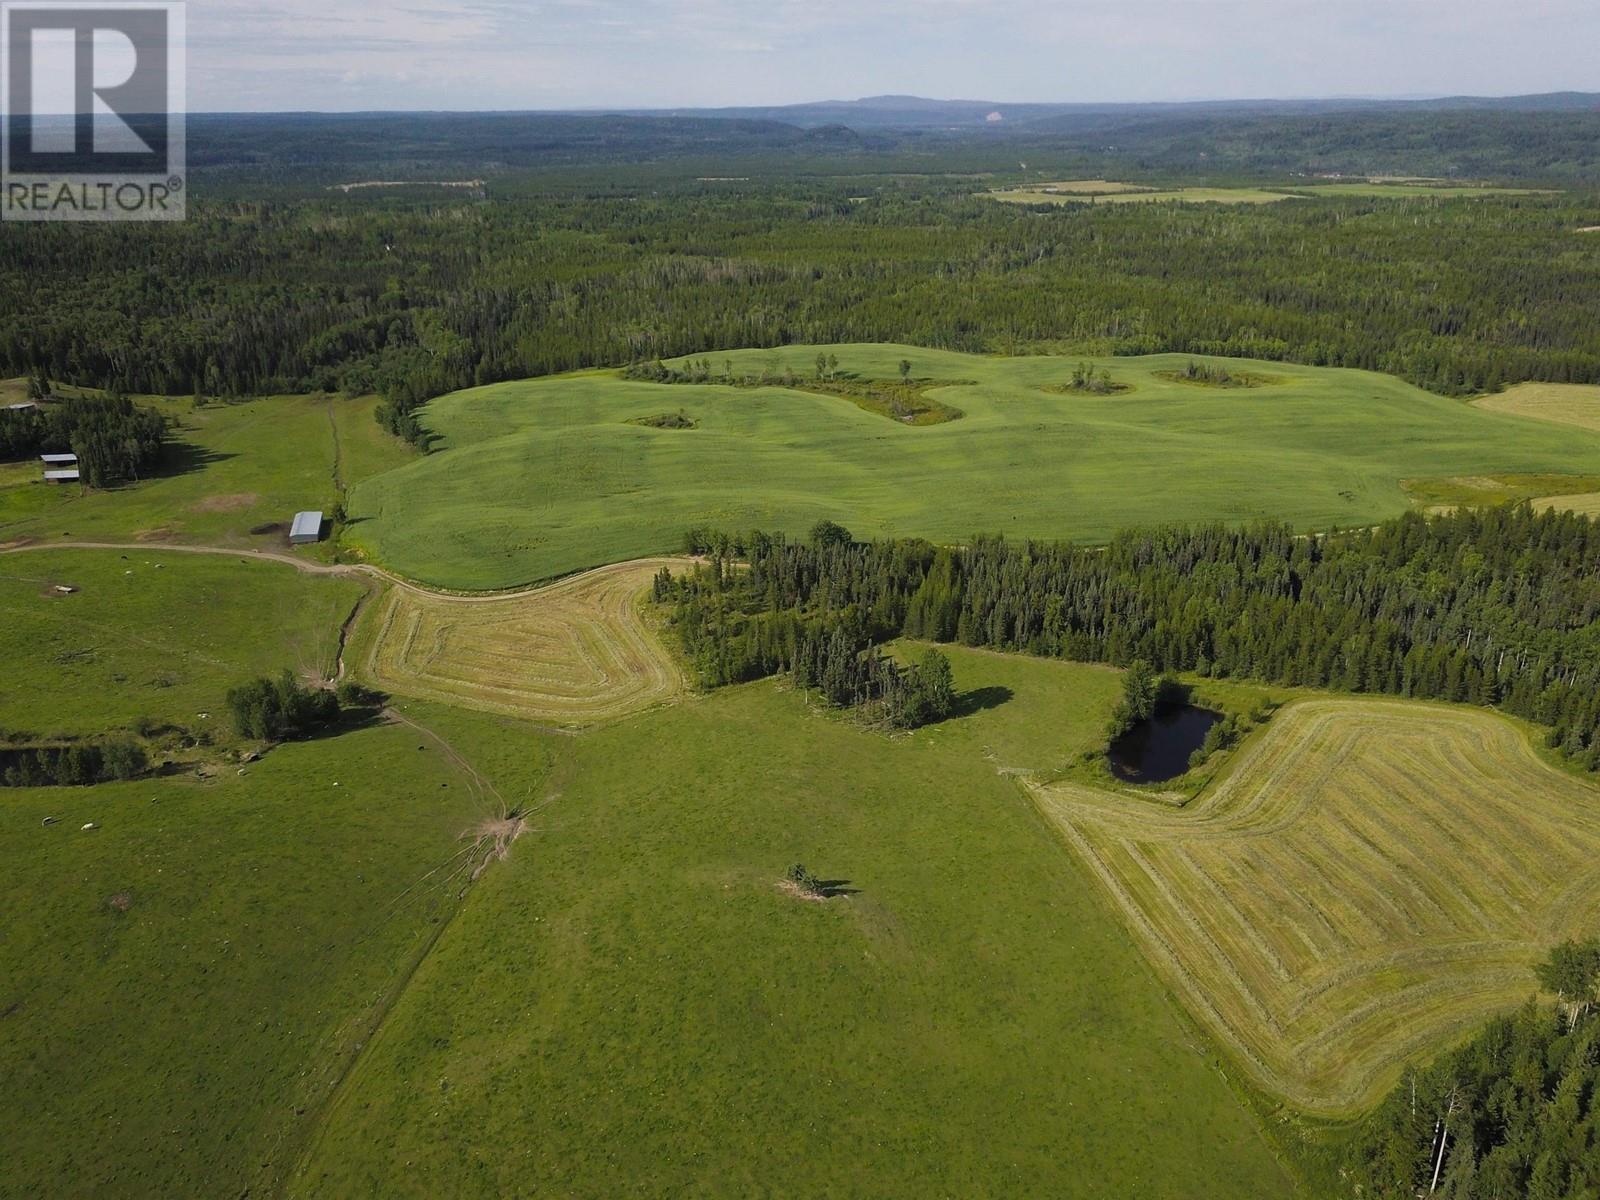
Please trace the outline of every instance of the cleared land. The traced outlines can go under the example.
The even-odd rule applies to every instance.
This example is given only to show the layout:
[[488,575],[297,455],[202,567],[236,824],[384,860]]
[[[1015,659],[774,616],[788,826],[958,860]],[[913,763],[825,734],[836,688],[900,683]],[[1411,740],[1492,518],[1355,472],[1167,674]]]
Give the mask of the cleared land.
[[[189,401],[156,397],[136,398],[165,412],[173,423],[170,459],[154,477],[106,492],[43,484],[37,462],[0,467],[0,543],[26,538],[49,539],[177,541],[255,548],[282,547],[294,512],[307,509],[331,510],[343,487],[411,460],[416,453],[383,431],[372,418],[376,398],[286,396],[193,408]],[[326,559],[333,550],[326,542],[298,553]]]
[[1170,189],[1142,189],[1120,186],[1086,192],[1069,192],[1058,185],[1054,188],[1020,188],[988,193],[991,198],[1010,203],[1037,204],[1041,203],[1074,204],[1177,202],[1240,204],[1272,203],[1296,198],[1288,192],[1244,187],[1228,188],[1189,187]]
[[1405,1064],[1431,1055],[1496,1011],[1515,1006],[1537,990],[1530,967],[1554,941],[1590,932],[1600,892],[1600,791],[1543,764],[1516,725],[1488,712],[1382,701],[1323,699],[1292,704],[1241,755],[1227,778],[1187,809],[1177,810],[1067,782],[1037,788],[1034,795],[1122,911],[1133,934],[1201,1021],[1235,1050],[1260,1085],[1310,1111],[1346,1113],[1372,1101],[1398,1078]]
[[1511,387],[1500,393],[1480,398],[1473,402],[1475,407],[1489,411],[1577,427],[1587,430],[1600,431],[1600,387],[1584,385],[1529,383]]
[[1372,198],[1449,198],[1465,196],[1520,195],[1543,194],[1534,190],[1467,185],[1435,185],[1419,182],[1368,181],[1258,187],[1201,187],[1159,188],[1096,180],[1086,180],[1024,186],[987,193],[991,198],[1012,203],[1041,204],[1171,202],[1175,201],[1244,204],[1271,203],[1294,198],[1348,196]]
[[367,680],[386,690],[547,723],[576,727],[633,713],[675,699],[685,688],[681,670],[647,626],[639,603],[652,578],[663,566],[684,567],[686,560],[654,559],[601,568],[529,593],[502,598],[450,597],[403,586],[393,586],[373,617],[376,627],[365,659]]
[[[1119,684],[1110,670],[951,650],[966,716],[892,740],[814,711],[802,696],[770,683],[733,688],[560,741],[562,796],[473,891],[362,1057],[288,1191],[303,1196],[625,1195],[1122,1196],[1177,1200],[1204,1195],[1281,1200],[1296,1193],[1206,1041],[1196,1036],[1076,862],[999,767],[1043,768],[1094,743]],[[826,904],[796,902],[777,883],[796,860],[853,891]],[[499,750],[432,713],[425,720],[484,761],[516,760],[527,741],[508,725]]]
[[[0,789],[0,1079],[0,1128],[5,1129],[0,1195],[133,1197],[274,1195],[330,1095],[418,958],[460,901],[462,833],[499,808],[466,767],[417,730],[377,723],[274,749],[257,762],[220,764],[206,779],[186,772],[84,788]],[[281,564],[143,550],[42,550],[0,557],[0,726],[44,733],[96,733],[149,717],[222,738],[224,692],[252,675],[292,666],[318,675],[332,670],[340,625],[362,588],[350,580],[307,576]],[[506,770],[501,787],[522,799],[545,762],[538,733],[519,730],[521,778]],[[81,590],[47,596],[41,583],[61,579]]]
[[1593,517],[1600,516],[1600,491],[1580,494],[1539,497],[1531,501],[1537,509],[1553,508],[1559,511],[1570,512]]
[[[198,730],[222,724],[225,692],[249,678],[290,668],[307,677],[328,678],[335,673],[340,626],[365,591],[364,585],[347,579],[312,577],[275,563],[130,548],[126,551],[50,549],[0,555],[0,622],[5,669],[0,675],[0,728],[47,736],[96,734],[142,717]],[[69,595],[55,591],[57,585],[76,589]]]
[[[1016,536],[1103,539],[1122,526],[1186,517],[1237,521],[1276,516],[1309,528],[1374,522],[1411,506],[1401,480],[1442,476],[1574,473],[1600,464],[1600,435],[1483,411],[1377,374],[1238,360],[1205,360],[1235,371],[1283,377],[1275,386],[1249,389],[1199,388],[1159,379],[1159,372],[1185,369],[1184,354],[1093,361],[1130,390],[1106,398],[1047,392],[1070,381],[1077,358],[990,358],[891,345],[841,345],[712,355],[714,371],[731,359],[735,373],[812,372],[818,351],[837,354],[841,369],[864,378],[893,379],[902,358],[912,360],[914,376],[975,381],[930,394],[963,410],[962,420],[915,428],[837,398],[775,387],[652,384],[592,372],[471,389],[433,401],[422,415],[441,440],[437,452],[354,486],[346,541],[409,578],[457,590],[513,587],[595,566],[676,550],[690,525],[803,532],[822,517],[841,521],[860,536],[917,535],[954,542],[986,529]],[[662,430],[629,423],[639,415],[682,410],[697,428]]]

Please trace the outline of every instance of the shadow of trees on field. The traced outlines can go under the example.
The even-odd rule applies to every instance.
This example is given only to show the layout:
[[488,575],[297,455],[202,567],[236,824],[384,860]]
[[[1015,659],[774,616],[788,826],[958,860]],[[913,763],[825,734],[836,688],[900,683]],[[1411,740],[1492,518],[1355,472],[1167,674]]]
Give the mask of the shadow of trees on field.
[[974,689],[958,694],[955,698],[949,719],[963,718],[1001,706],[1014,698],[1014,691],[1008,687],[995,685]]

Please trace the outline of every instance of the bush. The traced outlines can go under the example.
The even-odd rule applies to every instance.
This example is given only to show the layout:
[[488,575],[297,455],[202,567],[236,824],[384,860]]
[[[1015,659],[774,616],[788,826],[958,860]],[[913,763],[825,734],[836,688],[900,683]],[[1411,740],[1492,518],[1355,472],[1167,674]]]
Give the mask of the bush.
[[277,679],[261,677],[228,692],[227,703],[235,728],[241,736],[271,742],[299,739],[337,719],[340,712],[340,701],[334,693],[323,689],[306,687],[298,683],[286,668]]

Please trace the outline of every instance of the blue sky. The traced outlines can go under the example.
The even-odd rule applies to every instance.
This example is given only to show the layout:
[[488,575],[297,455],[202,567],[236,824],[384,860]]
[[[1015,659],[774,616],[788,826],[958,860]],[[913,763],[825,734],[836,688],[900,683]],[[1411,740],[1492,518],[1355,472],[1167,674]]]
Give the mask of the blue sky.
[[555,108],[771,104],[894,93],[1008,101],[1118,101],[1350,95],[1511,94],[1559,90],[1600,91],[1600,0],[933,0],[419,0],[382,5],[366,0],[193,0],[188,7],[191,110]]

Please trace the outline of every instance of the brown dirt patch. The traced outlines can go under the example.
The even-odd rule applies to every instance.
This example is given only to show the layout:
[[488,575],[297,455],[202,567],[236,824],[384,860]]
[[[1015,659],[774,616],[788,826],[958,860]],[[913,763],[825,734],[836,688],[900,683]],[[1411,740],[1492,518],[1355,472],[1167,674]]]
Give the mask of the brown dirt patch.
[[807,902],[826,903],[831,897],[826,894],[820,894],[808,891],[802,888],[789,879],[781,879],[777,885],[779,890],[794,899]]
[[249,530],[250,534],[256,536],[265,536],[283,533],[287,529],[284,522],[270,522],[253,527]]

